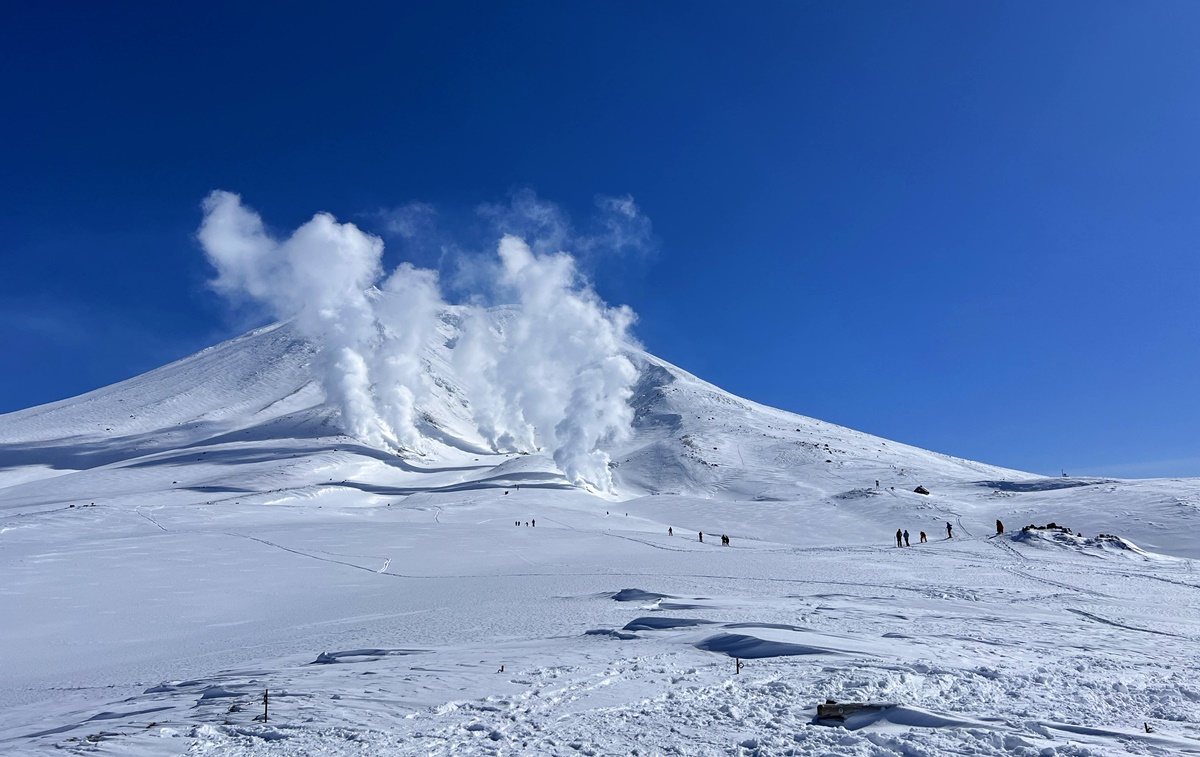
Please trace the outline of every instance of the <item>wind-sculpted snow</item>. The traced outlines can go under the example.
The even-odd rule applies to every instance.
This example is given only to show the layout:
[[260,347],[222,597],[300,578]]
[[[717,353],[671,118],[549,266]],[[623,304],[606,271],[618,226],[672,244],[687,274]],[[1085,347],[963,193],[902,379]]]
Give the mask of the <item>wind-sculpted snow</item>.
[[832,650],[783,641],[768,640],[744,634],[721,633],[696,643],[697,648],[705,651],[722,653],[732,657],[749,659],[798,655],[829,654]]
[[628,631],[643,631],[693,627],[708,624],[713,621],[691,618],[657,617],[639,617],[626,624],[622,629]]
[[668,598],[668,595],[631,588],[627,588],[619,591],[611,595],[614,600],[620,602],[640,602],[653,601]]
[[[0,417],[0,643],[9,652],[0,668],[0,754],[443,755],[455,754],[1022,755],[1200,754],[1200,576],[1200,486],[1191,480],[1105,481],[1038,477],[919,449],[739,399],[628,344],[619,349],[632,368],[629,435],[607,438],[613,487],[579,486],[553,448],[495,450],[478,428],[469,382],[453,358],[476,315],[506,334],[519,326],[520,304],[486,312],[457,307],[442,310],[414,361],[388,367],[399,377],[421,370],[412,420],[424,451],[398,453],[346,435],[321,379],[321,350],[294,321],[267,327],[134,379],[65,401]],[[816,704],[828,700],[885,704],[834,727],[815,723]],[[894,547],[897,528],[910,531],[912,547]],[[261,722],[263,691],[269,692],[270,719]],[[1067,526],[1023,532],[1024,524]]]
[[1108,479],[1100,479],[1060,477],[1056,478],[1046,478],[1023,481],[990,480],[977,482],[980,487],[1006,492],[1039,492],[1116,483],[1115,481]]

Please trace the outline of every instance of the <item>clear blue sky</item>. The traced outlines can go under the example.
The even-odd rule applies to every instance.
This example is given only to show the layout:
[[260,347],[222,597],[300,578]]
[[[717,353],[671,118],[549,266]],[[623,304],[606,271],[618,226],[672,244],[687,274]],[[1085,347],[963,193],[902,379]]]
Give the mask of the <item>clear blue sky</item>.
[[639,312],[637,334],[651,351],[744,397],[920,446],[1035,472],[1200,476],[1197,290],[1200,278],[1200,2],[582,3],[578,2],[314,4],[298,3],[27,3],[10,7],[0,27],[0,357],[0,413],[65,397],[140,373],[237,333],[242,325],[205,285],[211,274],[194,238],[203,197],[216,187],[238,192],[279,229],[291,229],[321,209],[383,234],[377,210],[420,200],[453,215],[526,186],[584,219],[597,195],[632,195],[654,225],[658,254],[594,268],[600,294]]

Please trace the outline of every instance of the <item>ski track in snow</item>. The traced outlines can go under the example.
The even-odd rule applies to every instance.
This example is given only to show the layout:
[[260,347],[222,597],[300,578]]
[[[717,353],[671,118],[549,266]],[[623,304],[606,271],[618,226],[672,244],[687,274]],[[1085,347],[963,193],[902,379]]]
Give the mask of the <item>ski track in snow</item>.
[[[1200,600],[1192,559],[1200,557],[1200,485],[1193,480],[1137,481],[1046,479],[926,451],[744,401],[642,352],[629,352],[640,371],[633,438],[610,451],[617,491],[602,496],[571,488],[546,454],[485,454],[446,358],[447,330],[426,351],[436,390],[423,413],[439,435],[420,458],[371,449],[341,435],[310,373],[311,349],[284,324],[262,329],[149,374],[70,400],[0,417],[0,640],[8,653],[0,668],[0,753],[107,755],[852,755],[1200,755]],[[892,704],[840,728],[814,723],[816,705],[827,698]],[[1036,531],[988,535],[996,517],[1014,525],[1055,521],[1092,534],[1118,534],[1128,541]],[[935,535],[928,544],[894,547],[896,528]],[[269,721],[255,721],[269,688]],[[708,534],[730,534],[731,546],[709,542]]]

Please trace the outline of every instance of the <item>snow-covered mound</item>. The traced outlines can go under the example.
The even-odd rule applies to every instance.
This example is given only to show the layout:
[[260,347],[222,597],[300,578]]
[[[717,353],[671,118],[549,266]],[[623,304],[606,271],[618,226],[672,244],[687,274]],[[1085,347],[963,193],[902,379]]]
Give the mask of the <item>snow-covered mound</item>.
[[[271,325],[133,379],[68,400],[0,416],[0,643],[8,652],[0,681],[0,752],[134,754],[851,754],[1021,754],[1200,753],[1199,585],[1192,559],[1200,556],[1200,487],[1196,481],[1045,478],[931,452],[740,399],[631,345],[624,352],[636,369],[631,433],[609,445],[612,491],[576,486],[545,449],[492,450],[452,352],[463,334],[461,314],[450,307],[418,354],[427,384],[417,406],[421,444],[402,450],[349,437],[315,370],[319,352],[288,323]],[[826,699],[888,703],[840,729],[815,723],[815,704]],[[263,689],[270,689],[270,720],[257,723]],[[1083,536],[1021,525],[1065,523]],[[895,547],[896,529],[909,531],[911,548]]]
[[1065,549],[1100,557],[1111,556],[1144,560],[1165,558],[1145,551],[1131,541],[1122,537],[1103,533],[1090,538],[1074,533],[1068,528],[1055,526],[1041,527],[1030,525],[1010,537],[1001,536],[997,538],[1009,538],[1012,542],[1035,548]]

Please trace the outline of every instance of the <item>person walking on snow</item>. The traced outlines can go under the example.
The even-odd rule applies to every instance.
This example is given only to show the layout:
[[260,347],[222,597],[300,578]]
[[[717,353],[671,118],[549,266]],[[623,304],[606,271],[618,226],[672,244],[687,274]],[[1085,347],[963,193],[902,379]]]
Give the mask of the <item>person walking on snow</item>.
[[919,536],[920,543],[925,543],[927,542],[927,538],[926,533],[922,531]]
[[996,521],[996,530],[998,536],[1004,533],[1004,528],[1003,523],[998,518]]
[[909,540],[910,536],[908,531],[904,530],[903,532],[904,546],[907,547],[911,546]]
[[669,536],[673,536],[673,529],[674,528],[670,527],[668,529],[668,534]]
[[948,540],[953,538],[952,528],[952,524],[949,522],[946,523],[947,536]]
[[903,535],[902,530],[898,529],[896,533],[896,537],[897,547],[902,547],[902,541]]

